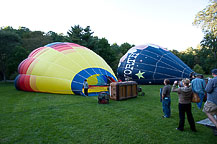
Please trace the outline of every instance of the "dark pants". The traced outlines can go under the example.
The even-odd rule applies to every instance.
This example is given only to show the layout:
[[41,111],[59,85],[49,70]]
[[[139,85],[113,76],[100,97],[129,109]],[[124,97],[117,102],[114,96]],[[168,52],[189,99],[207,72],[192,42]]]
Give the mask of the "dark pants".
[[189,104],[180,104],[179,102],[179,119],[180,117],[179,125],[178,129],[183,130],[184,130],[185,117],[185,113],[187,113],[187,118],[190,125],[191,130],[194,130],[192,131],[196,130],[195,125],[194,119],[191,111],[191,103]]
[[171,114],[171,109],[170,108],[171,102],[170,97],[165,97],[162,101],[163,110],[164,114],[165,117],[169,118]]
[[88,88],[85,88],[84,91],[84,93],[87,97],[88,95]]

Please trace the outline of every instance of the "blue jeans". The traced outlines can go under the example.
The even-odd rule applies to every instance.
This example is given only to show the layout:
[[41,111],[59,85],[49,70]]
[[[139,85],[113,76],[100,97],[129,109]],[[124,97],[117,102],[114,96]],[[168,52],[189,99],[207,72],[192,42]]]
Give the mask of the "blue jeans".
[[200,98],[200,102],[198,103],[197,104],[198,108],[201,109],[202,107],[203,100],[205,96],[205,94],[197,93]]
[[163,110],[164,114],[165,117],[169,118],[171,114],[171,108],[170,110],[171,101],[170,97],[165,97],[162,101]]

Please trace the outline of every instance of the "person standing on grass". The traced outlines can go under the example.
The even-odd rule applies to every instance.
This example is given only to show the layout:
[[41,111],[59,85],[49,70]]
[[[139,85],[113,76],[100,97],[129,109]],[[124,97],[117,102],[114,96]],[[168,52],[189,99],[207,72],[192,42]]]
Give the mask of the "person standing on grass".
[[192,92],[192,88],[188,85],[190,84],[190,80],[188,79],[184,79],[183,81],[184,87],[181,87],[177,88],[175,87],[179,84],[177,83],[179,82],[175,81],[172,87],[172,92],[176,92],[178,93],[179,101],[178,110],[179,108],[179,124],[178,128],[176,128],[177,130],[184,131],[185,115],[186,112],[187,114],[187,118],[190,125],[191,130],[194,132],[196,132],[195,122],[191,111],[191,106]]
[[84,92],[85,96],[88,96],[88,89],[89,87],[86,79],[85,79],[83,84]]
[[216,115],[217,116],[217,69],[214,69],[210,72],[212,72],[212,76],[215,78],[209,80],[205,89],[205,90],[207,93],[207,100],[205,104],[204,105],[203,112],[205,112],[208,117],[212,122],[215,125],[214,134],[215,135],[217,136],[217,117],[215,119],[214,115]]
[[200,77],[202,76],[198,74],[197,76],[196,74],[196,78],[192,80],[191,84],[193,92],[198,94],[198,96],[200,97],[200,101],[201,102],[197,103],[198,108],[201,109],[202,107],[203,100],[205,96],[205,89],[206,85],[205,81]]
[[171,90],[171,86],[169,85],[170,81],[167,79],[164,80],[164,85],[165,85],[162,90],[162,103],[163,111],[164,113],[163,118],[169,118],[171,114],[171,109],[170,107],[171,103],[170,94]]

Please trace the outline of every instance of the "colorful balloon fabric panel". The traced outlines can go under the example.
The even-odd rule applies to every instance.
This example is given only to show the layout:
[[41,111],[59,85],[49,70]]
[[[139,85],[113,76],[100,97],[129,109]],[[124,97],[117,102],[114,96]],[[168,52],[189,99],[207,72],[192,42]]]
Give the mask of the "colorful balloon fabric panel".
[[29,54],[28,58],[21,62],[18,68],[19,75],[17,77],[15,81],[15,87],[19,90],[50,93],[69,94],[83,95],[83,83],[86,78],[90,86],[89,91],[89,95],[96,95],[102,91],[107,91],[106,85],[111,81],[117,81],[114,73],[108,64],[98,55],[89,49],[85,47],[81,46],[77,44],[65,42],[55,42],[36,49]]
[[131,80],[135,81],[139,84],[163,84],[164,79],[169,79],[171,82],[185,78],[189,78],[190,74],[194,71],[192,69],[188,67],[185,63],[172,53],[166,49],[154,44],[148,44],[144,45],[136,46],[130,49],[129,50],[120,60],[117,72],[118,73],[118,77],[123,81]]

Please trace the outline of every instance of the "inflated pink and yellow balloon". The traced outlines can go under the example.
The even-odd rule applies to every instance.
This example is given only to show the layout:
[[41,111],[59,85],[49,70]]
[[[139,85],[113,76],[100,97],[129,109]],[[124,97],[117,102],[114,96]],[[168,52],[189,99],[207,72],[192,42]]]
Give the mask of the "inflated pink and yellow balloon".
[[18,68],[19,75],[17,77],[15,81],[15,87],[19,90],[51,93],[70,94],[83,95],[83,83],[86,78],[90,86],[89,91],[89,95],[96,95],[102,91],[107,91],[106,84],[110,81],[118,81],[114,73],[107,63],[98,55],[89,49],[85,47],[81,46],[77,44],[65,42],[55,42],[47,45],[36,49],[29,54],[28,58],[21,62]]

